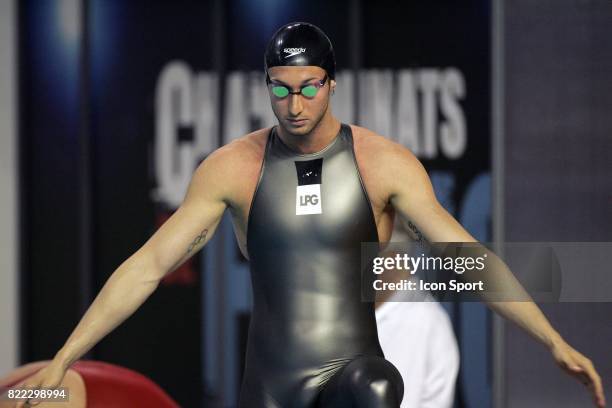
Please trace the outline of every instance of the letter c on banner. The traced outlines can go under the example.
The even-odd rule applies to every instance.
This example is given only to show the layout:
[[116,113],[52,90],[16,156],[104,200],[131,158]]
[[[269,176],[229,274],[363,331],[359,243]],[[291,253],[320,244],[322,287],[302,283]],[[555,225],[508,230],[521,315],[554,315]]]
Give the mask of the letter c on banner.
[[189,142],[178,143],[178,131],[179,127],[193,126],[194,122],[193,106],[194,102],[192,93],[193,85],[193,75],[190,69],[184,62],[174,61],[164,67],[157,82],[156,95],[154,163],[156,180],[158,187],[154,194],[156,200],[164,203],[170,208],[177,208],[182,201],[195,165],[193,148]]

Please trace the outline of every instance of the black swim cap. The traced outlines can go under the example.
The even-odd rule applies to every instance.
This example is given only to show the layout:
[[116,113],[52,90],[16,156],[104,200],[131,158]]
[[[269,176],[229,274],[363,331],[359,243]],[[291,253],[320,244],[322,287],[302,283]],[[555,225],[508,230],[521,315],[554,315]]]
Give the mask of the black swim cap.
[[266,77],[268,78],[267,74],[268,68],[276,66],[318,66],[325,69],[330,79],[335,79],[335,58],[333,48],[331,42],[324,32],[319,28],[312,24],[303,22],[294,22],[281,27],[272,37],[267,47],[264,60],[265,64]]

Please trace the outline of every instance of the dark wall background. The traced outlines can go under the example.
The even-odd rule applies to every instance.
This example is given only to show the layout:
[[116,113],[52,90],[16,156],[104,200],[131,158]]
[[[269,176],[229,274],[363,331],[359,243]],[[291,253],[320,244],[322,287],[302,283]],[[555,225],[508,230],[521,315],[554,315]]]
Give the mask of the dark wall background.
[[19,3],[19,112],[20,154],[21,232],[23,257],[21,261],[22,285],[26,290],[21,299],[21,315],[24,322],[22,337],[29,340],[21,342],[23,355],[32,360],[50,358],[65,341],[65,335],[79,320],[78,260],[75,256],[78,240],[78,182],[76,176],[79,166],[79,91],[78,86],[79,40],[69,32],[61,32],[49,18],[57,8],[50,2]]
[[[113,271],[145,242],[172,210],[154,200],[151,191],[155,183],[151,162],[154,130],[155,93],[160,68],[171,58],[186,59],[198,69],[211,69],[211,5],[205,1],[174,3],[164,2],[100,0],[69,1],[25,1],[19,3],[20,41],[20,126],[22,159],[23,245],[23,343],[22,362],[49,359],[61,347],[89,304]],[[103,340],[85,357],[119,364],[146,374],[164,388],[183,406],[198,406],[202,399],[201,345],[202,341],[202,312],[199,259],[195,258],[162,284],[136,313]],[[193,137],[188,131],[183,136],[188,140]]]
[[[504,3],[505,91],[505,237],[507,241],[554,241],[583,242],[612,240],[612,132],[610,79],[612,72],[612,48],[608,45],[612,34],[612,3],[607,1],[547,0],[536,2],[521,0]],[[589,395],[582,385],[561,373],[545,350],[516,328],[508,326],[505,338],[506,372],[506,403],[508,407],[575,407],[590,406]],[[612,303],[563,303],[540,305],[545,313],[568,342],[592,359],[600,372],[608,398],[612,393],[612,362],[610,358],[612,331]]]

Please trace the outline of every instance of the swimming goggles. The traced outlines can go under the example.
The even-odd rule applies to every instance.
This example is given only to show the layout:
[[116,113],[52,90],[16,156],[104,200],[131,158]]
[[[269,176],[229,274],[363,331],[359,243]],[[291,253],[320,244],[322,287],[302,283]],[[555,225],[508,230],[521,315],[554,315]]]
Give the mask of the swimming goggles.
[[323,79],[320,80],[313,84],[313,83],[306,84],[301,87],[299,91],[294,91],[290,90],[287,86],[268,82],[272,85],[271,90],[274,95],[278,98],[282,99],[286,97],[290,94],[294,94],[295,95],[300,94],[307,98],[311,99],[315,97],[319,90],[319,89],[323,87],[327,81],[328,77],[326,73]]

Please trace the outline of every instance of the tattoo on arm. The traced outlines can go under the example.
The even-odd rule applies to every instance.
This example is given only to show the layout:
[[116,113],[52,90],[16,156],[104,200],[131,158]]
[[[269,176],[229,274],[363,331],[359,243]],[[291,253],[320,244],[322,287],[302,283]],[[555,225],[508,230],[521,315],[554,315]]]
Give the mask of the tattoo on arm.
[[419,243],[423,243],[424,241],[423,235],[422,234],[414,224],[410,221],[408,221],[408,226],[411,231],[414,235],[414,237],[415,241]]
[[190,254],[193,250],[200,242],[204,241],[207,235],[208,231],[208,229],[204,229],[190,244],[187,251],[187,254]]

